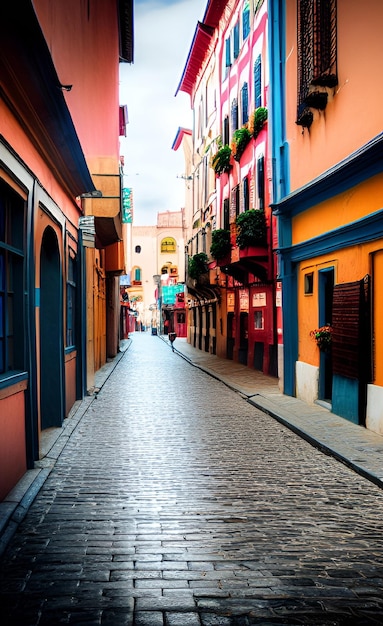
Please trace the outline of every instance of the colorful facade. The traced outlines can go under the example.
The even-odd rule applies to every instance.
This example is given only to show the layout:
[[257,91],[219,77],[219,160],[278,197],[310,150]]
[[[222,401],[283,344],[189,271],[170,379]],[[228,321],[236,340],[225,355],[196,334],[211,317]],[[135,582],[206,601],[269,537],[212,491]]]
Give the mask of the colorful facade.
[[190,296],[189,339],[195,346],[276,376],[278,371],[278,343],[282,341],[281,330],[280,295],[273,250],[276,245],[276,223],[270,211],[271,189],[268,131],[269,84],[268,61],[268,25],[267,2],[246,1],[208,2],[203,21],[197,27],[184,71],[178,89],[190,94],[194,117],[193,144],[194,148],[190,178],[193,183],[193,226],[188,243],[189,264],[206,257],[206,271],[197,276],[189,276],[188,287]]
[[128,291],[129,295],[130,307],[134,314],[136,330],[152,328],[159,333],[168,332],[170,328],[176,332],[178,336],[186,337],[186,324],[184,298],[185,268],[185,252],[184,211],[169,211],[157,213],[157,224],[153,226],[132,226],[132,247],[130,281]]
[[39,456],[41,431],[48,428],[60,427],[76,401],[92,386],[92,374],[117,349],[119,313],[118,275],[125,269],[121,243],[118,72],[119,59],[132,60],[132,2],[119,3],[125,18],[106,1],[86,5],[76,2],[38,0],[1,8],[0,25],[2,48],[0,63],[0,248],[0,500],[4,497]]
[[[382,276],[383,262],[382,192],[383,188],[383,141],[380,105],[383,85],[377,80],[382,56],[380,26],[383,15],[381,1],[373,0],[364,7],[342,0],[334,0],[324,3],[314,0],[287,0],[283,8],[278,0],[269,2],[269,16],[274,26],[270,31],[271,69],[271,106],[273,177],[273,209],[279,224],[280,270],[283,288],[284,364],[284,392],[311,403],[319,401],[336,414],[383,434]],[[327,331],[329,342],[320,344]],[[368,84],[372,86],[368,96],[364,87]]]

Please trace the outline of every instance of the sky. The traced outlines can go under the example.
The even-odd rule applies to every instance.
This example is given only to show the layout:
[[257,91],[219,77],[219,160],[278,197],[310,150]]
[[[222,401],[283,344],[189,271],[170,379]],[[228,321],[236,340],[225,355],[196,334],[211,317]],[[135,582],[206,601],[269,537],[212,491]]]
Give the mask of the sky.
[[179,127],[192,128],[192,114],[190,96],[182,91],[175,96],[186,62],[198,20],[202,21],[208,0],[134,0],[134,64],[120,63],[120,104],[128,107],[128,123],[125,137],[120,139],[120,153],[124,158],[124,187],[133,188],[133,224],[139,226],[156,225],[158,212],[179,211],[185,202],[185,182],[181,177],[184,173],[184,162],[182,146],[176,151],[171,149]]

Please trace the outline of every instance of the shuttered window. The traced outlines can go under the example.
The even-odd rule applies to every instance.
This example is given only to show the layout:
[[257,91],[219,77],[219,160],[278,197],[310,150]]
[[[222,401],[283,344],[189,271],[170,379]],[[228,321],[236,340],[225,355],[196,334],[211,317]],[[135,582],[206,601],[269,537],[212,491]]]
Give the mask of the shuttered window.
[[238,128],[238,102],[236,98],[234,98],[232,103],[231,110],[231,117],[232,131],[237,130]]
[[249,118],[248,115],[248,84],[244,83],[241,90],[241,109],[242,125],[246,124],[247,123]]
[[332,316],[333,332],[332,350],[333,368],[333,373],[352,379],[364,381],[370,380],[371,376],[370,297],[370,282],[368,276],[364,280],[360,281],[335,285],[333,293],[333,312]]
[[297,46],[298,50],[298,122],[306,106],[305,100],[313,86],[323,86],[334,87],[337,83],[337,0],[298,0]]
[[262,101],[261,78],[261,55],[259,55],[255,61],[254,66],[254,104],[255,108],[262,106]]

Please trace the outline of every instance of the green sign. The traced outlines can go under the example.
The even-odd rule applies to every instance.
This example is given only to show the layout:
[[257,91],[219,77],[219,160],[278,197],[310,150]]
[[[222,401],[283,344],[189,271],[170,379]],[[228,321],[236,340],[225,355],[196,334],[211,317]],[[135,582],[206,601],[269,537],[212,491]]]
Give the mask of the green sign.
[[133,223],[133,190],[130,188],[122,188],[122,223]]

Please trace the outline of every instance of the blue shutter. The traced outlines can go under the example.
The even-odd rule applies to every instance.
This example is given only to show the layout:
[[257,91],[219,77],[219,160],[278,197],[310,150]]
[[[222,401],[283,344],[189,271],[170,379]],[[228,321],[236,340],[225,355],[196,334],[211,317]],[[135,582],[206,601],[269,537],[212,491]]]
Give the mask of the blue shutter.
[[246,124],[248,121],[248,85],[249,84],[245,83],[244,84],[241,91],[241,95],[242,115],[242,125]]
[[250,32],[250,8],[248,0],[244,5],[242,16],[242,26],[243,42],[247,38]]
[[254,100],[255,108],[259,108],[262,104],[262,100],[261,69],[261,55],[259,55],[256,60],[254,64]]
[[231,53],[230,46],[231,42],[229,37],[228,39],[225,40],[225,51],[226,63],[226,67],[230,67],[231,63]]
[[240,36],[239,23],[236,23],[233,30],[234,44],[234,59],[238,58],[240,46]]
[[232,132],[238,129],[238,104],[237,99],[234,99],[232,103],[231,110],[231,116]]

